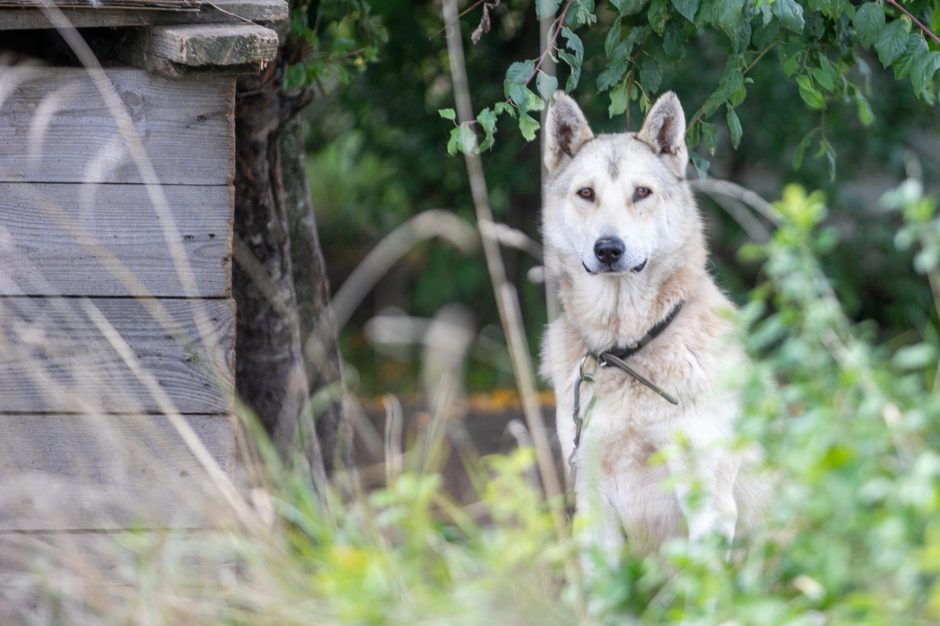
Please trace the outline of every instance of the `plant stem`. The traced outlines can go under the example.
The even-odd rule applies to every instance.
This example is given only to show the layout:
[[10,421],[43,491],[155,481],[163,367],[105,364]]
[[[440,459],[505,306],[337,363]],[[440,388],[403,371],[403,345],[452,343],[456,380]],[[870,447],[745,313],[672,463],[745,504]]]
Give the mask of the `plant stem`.
[[886,0],[886,2],[894,7],[909,18],[921,29],[923,33],[931,38],[936,43],[940,46],[940,38],[906,9],[895,0]]
[[[540,478],[546,493],[558,540],[563,545],[568,544],[568,532],[565,517],[563,494],[548,435],[541,413],[536,389],[534,371],[522,324],[517,295],[514,287],[507,279],[498,241],[485,229],[480,229],[485,259],[492,283],[502,326],[506,334],[509,351],[527,425],[532,436]],[[462,123],[474,119],[462,43],[459,29],[449,28],[446,34],[458,121]],[[494,222],[481,158],[478,153],[465,153],[464,157],[478,224]],[[576,559],[569,555],[565,561],[567,577],[580,589],[580,579]],[[457,15],[456,0],[443,0],[442,7],[444,23],[453,22]],[[569,0],[559,20],[559,25],[563,22],[564,14],[574,1]],[[560,25],[555,31],[555,37],[560,30]]]
[[[742,76],[746,76],[756,65],[763,57],[768,52],[780,41],[778,40],[774,40],[763,49],[757,55],[742,71]],[[696,112],[689,121],[687,128],[691,129],[695,124],[700,122],[705,113],[705,105],[703,104]]]
[[536,77],[545,59],[552,51],[556,47],[556,43],[564,24],[564,21],[569,10],[573,4],[574,0],[567,0],[557,20],[557,24],[554,30],[550,41],[540,55],[532,72],[523,84],[527,85]]

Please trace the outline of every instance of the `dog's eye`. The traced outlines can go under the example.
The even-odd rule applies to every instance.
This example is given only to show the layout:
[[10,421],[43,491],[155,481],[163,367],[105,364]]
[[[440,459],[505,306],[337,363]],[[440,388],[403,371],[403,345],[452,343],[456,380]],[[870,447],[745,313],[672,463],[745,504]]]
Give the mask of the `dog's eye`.
[[595,193],[593,189],[589,187],[583,187],[577,191],[577,196],[582,199],[593,202],[595,198]]
[[634,195],[634,199],[637,200],[644,199],[650,196],[652,192],[648,187],[639,186],[635,188]]

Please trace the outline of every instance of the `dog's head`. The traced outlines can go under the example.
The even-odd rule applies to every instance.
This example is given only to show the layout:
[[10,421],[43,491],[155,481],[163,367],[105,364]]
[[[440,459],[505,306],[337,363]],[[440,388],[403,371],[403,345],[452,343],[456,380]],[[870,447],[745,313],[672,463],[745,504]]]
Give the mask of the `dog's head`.
[[664,93],[651,108],[639,132],[595,136],[577,104],[563,92],[558,92],[547,116],[545,164],[548,171],[543,226],[547,245],[570,275],[575,267],[590,275],[627,277],[677,266],[676,257],[701,228],[697,211],[685,180],[688,155],[685,139],[685,117],[678,99],[673,92]]

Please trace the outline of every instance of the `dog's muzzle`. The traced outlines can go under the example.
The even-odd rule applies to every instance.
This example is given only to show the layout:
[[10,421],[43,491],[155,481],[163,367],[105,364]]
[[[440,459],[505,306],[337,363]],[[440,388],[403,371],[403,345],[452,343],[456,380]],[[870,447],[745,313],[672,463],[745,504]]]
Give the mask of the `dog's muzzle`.
[[586,263],[582,262],[585,269],[589,274],[610,273],[616,274],[631,271],[637,274],[646,267],[648,258],[631,267],[626,265],[628,261],[626,253],[626,247],[622,239],[618,237],[610,236],[600,238],[596,240],[593,251],[597,265],[593,268]]

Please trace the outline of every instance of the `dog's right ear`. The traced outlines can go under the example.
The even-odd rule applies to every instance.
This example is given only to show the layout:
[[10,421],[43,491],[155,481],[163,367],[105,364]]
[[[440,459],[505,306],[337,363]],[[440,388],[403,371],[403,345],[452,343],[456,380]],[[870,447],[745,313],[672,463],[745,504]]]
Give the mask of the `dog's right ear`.
[[574,100],[560,90],[555,93],[554,103],[547,112],[544,162],[549,173],[555,172],[566,160],[572,158],[586,141],[590,140],[594,136],[583,113]]

